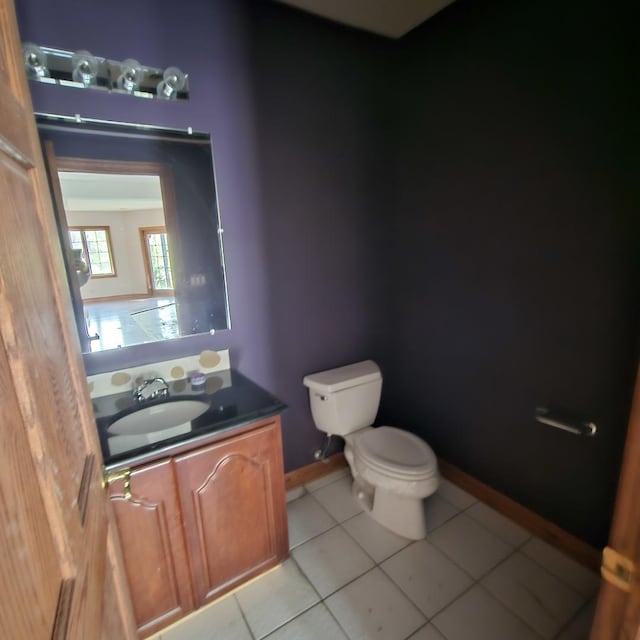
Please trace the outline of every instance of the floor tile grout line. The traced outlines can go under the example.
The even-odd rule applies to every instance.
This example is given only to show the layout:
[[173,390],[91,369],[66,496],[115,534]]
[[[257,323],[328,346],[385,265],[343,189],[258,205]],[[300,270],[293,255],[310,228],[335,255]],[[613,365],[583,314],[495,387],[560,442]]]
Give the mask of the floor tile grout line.
[[417,633],[421,631],[430,625],[430,622],[427,618],[427,621],[423,624],[413,631],[405,638],[402,640],[410,640],[411,637]]
[[289,552],[291,552],[295,549],[297,549],[305,544],[314,540],[322,535],[331,531],[342,524],[336,521],[332,526],[298,543],[294,546],[290,546]]
[[[305,491],[311,495],[316,492],[337,482],[351,473],[343,473],[343,474],[331,481],[316,488],[312,490],[307,488],[308,483],[301,485],[305,490]],[[320,478],[316,479],[319,480]],[[336,472],[331,472],[334,473]],[[313,482],[315,481],[310,481]]]
[[378,569],[383,575],[386,578],[395,586],[419,614],[426,619],[427,624],[429,619],[416,604],[402,589],[384,570],[381,566],[375,565],[357,577],[345,584],[341,587],[330,594],[327,598],[332,597],[340,591],[364,576]]
[[519,615],[495,596],[483,585],[479,581],[474,582],[458,596],[430,618],[428,623],[433,624],[441,635],[446,637],[434,621],[436,617],[443,613],[452,606],[473,588],[477,587],[481,589],[502,608],[504,609],[525,625],[534,635],[539,640],[545,640],[545,638],[526,621],[522,619]]
[[[377,561],[364,547],[343,525],[341,522],[341,526],[343,530],[356,544],[373,562],[374,566],[378,566],[387,559],[386,558],[380,562]],[[407,544],[402,547],[398,552],[408,547],[411,543],[410,540]]]
[[400,591],[420,614],[426,618],[428,623],[428,618],[413,601],[389,575],[384,570],[375,560],[371,558],[374,563],[374,565],[365,571],[342,585],[330,593],[323,597],[319,593],[313,584],[310,579],[297,562],[296,564],[304,576],[309,582],[321,599],[323,603],[328,599],[367,574],[377,569],[382,572],[383,576],[390,580],[393,585],[397,587]]
[[466,587],[449,603],[445,605],[435,613],[430,616],[423,612],[406,591],[385,571],[383,567],[379,567],[386,577],[393,582],[393,583],[402,593],[420,612],[426,619],[428,625],[436,616],[475,586],[476,582],[471,578],[470,584]]
[[542,640],[545,640],[544,636],[540,633],[526,620],[522,616],[501,600],[482,584],[477,585],[484,590],[490,597],[506,609],[513,615],[518,619],[538,637]]
[[305,614],[313,608],[319,604],[323,604],[323,600],[321,600],[306,607],[306,608],[280,624],[263,636],[254,636],[254,640],[268,640],[269,637],[285,626],[294,621],[301,616]]
[[[521,550],[534,536],[531,535],[521,543],[517,545],[513,545],[477,520],[470,515],[469,516],[472,520],[485,531],[511,548],[511,552],[491,568],[486,571],[477,581],[482,579],[515,553],[520,552],[525,556],[547,571],[551,575],[580,595],[584,598],[585,596],[579,592],[561,578],[550,571],[542,564]],[[457,567],[462,569],[468,573],[462,566],[435,542],[430,540],[430,535],[446,524],[451,522],[458,516],[466,513],[467,509],[465,509],[440,525],[427,533],[426,539],[451,560]],[[472,575],[472,579],[476,580]]]
[[[530,532],[519,525],[509,518],[504,516],[484,502],[478,501],[464,510],[464,513],[468,515],[475,522],[510,546],[517,548],[527,543],[533,536]],[[480,520],[473,516],[469,511],[476,504],[481,504],[493,510],[497,514],[509,522],[527,533],[527,538],[522,542],[515,545],[511,542],[503,537]]]
[[319,593],[309,577],[303,570],[296,561],[296,564],[300,570],[303,575],[311,585],[314,590],[318,595],[322,601],[326,600],[334,595],[344,588],[351,584],[365,575],[374,569],[379,568],[375,564],[371,567],[370,567],[362,573],[353,578],[349,580],[339,587],[325,596],[324,597]]
[[[470,514],[466,514],[471,518],[481,527],[504,542],[523,554],[527,558],[546,571],[548,574],[557,579],[565,586],[582,598],[588,600],[593,596],[586,596],[564,578],[551,571],[548,566],[526,553],[523,549],[532,539],[538,539],[545,542],[542,538],[538,538],[536,535],[520,526],[520,528],[527,532],[528,536],[524,541],[515,546],[510,543],[489,528],[483,523],[475,518]],[[590,570],[585,567],[566,554],[552,546],[553,550],[573,561],[579,566],[588,571]],[[473,504],[483,504],[491,509],[490,506],[480,500]],[[466,513],[473,505],[468,505],[470,506],[463,510],[459,513]],[[501,516],[510,522],[514,521],[505,516]],[[454,518],[451,518],[448,522]]]
[[[449,603],[430,617],[421,611],[427,618],[429,622],[463,596],[476,585],[480,587],[489,594],[492,598],[513,615],[519,619],[539,637],[543,638],[534,628],[506,603],[503,602],[492,593],[482,582],[483,580],[520,551],[520,547],[527,543],[524,541],[518,548],[510,545],[511,551],[495,565],[484,572],[480,577],[476,578],[468,573],[468,571],[459,565],[456,561],[437,545],[429,541],[434,547],[446,557],[459,569],[463,571],[471,580],[470,585]],[[384,573],[402,592],[407,598],[417,606],[410,596],[385,570],[379,562],[378,566]],[[565,626],[568,626],[580,613],[590,601],[588,597],[583,604],[569,620]],[[412,541],[414,542],[388,557],[384,562],[403,551],[413,544],[420,541]],[[558,578],[541,565],[537,565],[546,570],[547,575]],[[584,599],[584,596],[572,589],[573,592]],[[564,581],[560,582],[564,585]]]
[[495,564],[482,573],[481,577],[477,578],[473,575],[445,550],[440,547],[436,542],[431,540],[427,536],[426,540],[448,559],[459,569],[463,571],[467,575],[475,582],[479,582],[483,578],[495,568],[514,553],[515,553],[515,549],[511,546],[509,553]]
[[239,599],[238,600],[237,596],[235,591],[232,595],[240,612],[242,620],[243,620],[248,630],[252,640],[256,640],[256,636],[251,628],[251,627],[243,609]]
[[378,565],[387,560],[417,541],[413,540],[409,540],[409,542],[400,549],[394,552],[379,562],[376,561],[366,550],[362,545],[343,525],[347,522],[357,517],[366,512],[367,511],[362,511],[341,522],[337,522],[329,528],[314,535],[290,547],[289,551],[292,552],[303,545],[340,526],[347,535],[356,542],[357,545],[363,550],[365,554],[373,560],[376,565]]
[[[347,639],[350,640],[350,636],[333,614],[330,608],[326,603],[326,600],[351,584],[377,568],[381,570],[386,577],[388,577],[386,573],[374,561],[374,565],[361,574],[342,585],[338,589],[323,597],[316,588],[309,577],[293,556],[290,557],[302,575],[309,584],[319,598],[319,600],[296,615],[271,631],[268,635],[263,637],[263,640],[268,639],[268,636],[305,613],[317,605],[322,604],[336,622]],[[417,609],[419,613],[425,617],[420,610],[410,599],[407,600]],[[396,584],[392,579],[391,581],[394,585]],[[400,588],[401,593],[406,596]]]
[[[372,561],[374,565],[362,573],[342,585],[337,589],[321,599],[323,602],[376,568],[380,570],[384,576],[390,581],[426,620],[425,626],[429,622],[429,618],[393,578],[385,570],[382,564],[411,546],[421,541],[419,540],[410,540],[405,546],[383,559],[379,562],[369,554],[359,542],[343,527],[341,528]],[[304,572],[300,566],[301,573],[311,582],[310,578]],[[473,577],[469,576],[473,584]],[[339,526],[343,525],[340,522]]]
[[[406,549],[413,544],[420,541],[415,540],[411,540],[400,549],[394,552],[379,562],[376,561],[357,540],[349,532],[343,525],[350,520],[366,512],[362,511],[341,522],[336,521],[333,526],[301,542],[290,548],[291,552],[305,544],[325,534],[339,526],[342,527],[343,531],[349,535],[363,551],[368,557],[372,559],[376,566],[380,566],[384,562]],[[429,539],[430,534],[437,530],[448,522],[450,522],[464,511],[460,510],[442,523],[428,532],[426,537],[422,539],[427,541],[442,553],[467,575],[473,580],[476,580],[472,576],[453,559],[449,556],[437,545]]]
[[[308,611],[315,606],[322,604],[338,625],[338,626],[344,634],[347,639],[350,640],[350,636],[335,617],[330,609],[325,602],[325,598],[322,597],[313,584],[310,579],[293,556],[290,557],[300,572],[318,596],[320,600],[284,624],[291,622]],[[342,587],[331,594],[337,593]]]
[[553,640],[558,640],[562,635],[574,622],[578,617],[592,605],[593,597],[589,597],[583,604],[574,614],[560,629],[554,637]]
[[547,574],[560,582],[563,586],[567,588],[573,593],[579,597],[586,603],[590,602],[593,595],[586,596],[576,588],[561,577],[550,571],[547,566],[539,562],[522,550],[526,543],[524,543],[518,550],[524,557],[534,563],[539,568],[543,570]]
[[351,640],[351,636],[349,635],[347,631],[336,617],[333,612],[323,599],[321,602],[332,618],[336,623],[338,627],[343,633],[347,640]]
[[[586,595],[579,590],[564,578],[550,570],[547,565],[544,564],[535,558],[523,551],[522,550],[523,555],[557,579],[571,590],[587,601],[587,602],[591,600],[599,587],[597,586],[593,593]],[[552,548],[563,556],[573,561],[579,566],[587,571],[594,573],[594,577],[598,575],[594,572],[592,572],[587,568],[582,565],[566,554],[552,547]],[[539,539],[543,542],[547,543],[540,538]]]
[[[432,616],[428,618],[428,623],[433,624],[436,626],[434,622],[435,618],[437,617],[445,611],[477,585],[477,583],[472,581],[463,591],[450,602],[444,606],[436,613]],[[438,628],[438,631],[443,635],[445,634]]]
[[[315,491],[309,494],[313,497],[315,501],[331,518],[340,524],[341,522],[334,516],[329,511],[315,495]],[[351,516],[345,517],[345,521],[349,519],[358,515],[364,511],[362,508],[361,510]],[[341,479],[343,478],[339,478],[336,482]],[[325,486],[331,486],[330,484]],[[326,487],[321,487],[322,489]],[[330,483],[333,484],[335,483]]]
[[269,637],[285,626],[294,621],[301,616],[305,614],[309,611],[316,606],[324,602],[321,600],[306,607],[306,608],[285,621],[279,624],[270,631],[265,635],[261,636],[254,636],[254,640],[268,640]]
[[300,573],[305,579],[309,584],[320,600],[321,601],[324,599],[315,586],[300,564],[297,561],[293,555],[291,555],[290,558]]

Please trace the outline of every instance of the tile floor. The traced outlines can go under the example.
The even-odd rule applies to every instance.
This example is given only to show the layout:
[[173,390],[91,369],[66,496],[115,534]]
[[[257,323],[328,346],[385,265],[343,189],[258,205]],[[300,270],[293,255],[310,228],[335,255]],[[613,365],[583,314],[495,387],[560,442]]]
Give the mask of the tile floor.
[[83,301],[86,324],[89,335],[99,337],[91,341],[91,351],[98,351],[132,345],[157,340],[175,338],[179,336],[176,314],[175,298],[170,296],[137,299],[95,302]]
[[364,514],[351,496],[350,479],[344,470],[327,476],[290,495],[288,506],[291,558],[273,571],[154,636],[154,640],[454,640],[587,640],[599,581],[598,576],[532,535],[444,479],[438,492],[425,502],[430,532],[425,540],[412,542],[383,529]]

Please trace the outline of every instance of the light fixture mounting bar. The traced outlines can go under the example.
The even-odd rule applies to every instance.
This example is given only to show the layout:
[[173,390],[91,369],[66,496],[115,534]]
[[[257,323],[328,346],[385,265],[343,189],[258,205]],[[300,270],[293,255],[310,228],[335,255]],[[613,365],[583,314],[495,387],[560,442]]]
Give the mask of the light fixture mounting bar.
[[136,97],[181,100],[189,100],[189,78],[179,68],[172,66],[165,69],[144,65],[131,58],[121,61],[113,60],[93,55],[87,51],[71,51],[24,42],[23,47],[25,69],[29,78],[34,81],[78,88],[87,88],[132,95]]

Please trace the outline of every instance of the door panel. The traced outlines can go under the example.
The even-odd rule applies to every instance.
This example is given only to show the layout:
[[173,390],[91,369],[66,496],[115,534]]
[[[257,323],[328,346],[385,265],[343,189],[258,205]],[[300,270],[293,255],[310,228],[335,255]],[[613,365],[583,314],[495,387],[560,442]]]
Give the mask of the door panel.
[[[0,627],[4,638],[46,638],[52,630],[63,574],[56,561],[57,551],[41,496],[29,445],[25,432],[16,424],[21,417],[12,382],[8,370],[5,352],[0,344],[0,443],[3,459],[0,470],[0,571],[4,584],[11,585],[11,589],[4,589],[2,596],[3,602],[0,608]],[[31,562],[25,563],[23,558],[30,558]]]
[[57,520],[58,543],[65,562],[72,563],[73,549],[79,547],[82,536],[77,511],[64,509],[62,505],[72,505],[78,496],[85,457],[89,452],[82,428],[40,430],[39,425],[81,425],[73,382],[64,363],[69,360],[61,337],[63,330],[56,306],[51,297],[51,266],[46,251],[45,232],[37,219],[24,215],[26,211],[35,211],[38,205],[31,176],[33,171],[5,156],[0,158],[0,186],[5,202],[2,220],[3,232],[0,236],[0,260],[3,266],[0,281],[2,289],[2,313],[0,317],[0,329],[8,357],[8,364],[13,377],[26,391],[17,396],[23,418],[36,458],[37,473],[42,484],[55,490],[48,505],[53,518]]
[[70,638],[90,638],[98,636],[102,625],[103,590],[105,585],[107,560],[106,547],[106,538],[108,530],[106,512],[107,506],[104,499],[104,492],[100,484],[95,483],[92,488],[93,495],[89,498],[85,529],[84,544],[78,564],[78,569],[68,634]]
[[[11,510],[3,513],[3,581],[17,572],[15,593],[0,599],[0,619],[5,637],[41,639],[51,638],[53,629],[67,639],[100,637],[103,614],[121,618],[125,632],[122,638],[134,638],[135,632],[127,622],[127,598],[119,597],[117,608],[103,612],[108,523],[108,502],[100,480],[102,459],[80,353],[42,159],[24,72],[13,3],[9,0],[0,0],[0,66],[6,70],[4,89],[0,97],[0,190],[3,200],[0,240],[0,357],[3,396],[2,435],[13,454],[2,463],[0,490]],[[127,593],[121,579],[112,572],[113,582],[118,594]],[[95,463],[87,467],[86,463],[93,456]],[[6,629],[24,630],[7,634]],[[83,505],[84,521],[78,505]]]

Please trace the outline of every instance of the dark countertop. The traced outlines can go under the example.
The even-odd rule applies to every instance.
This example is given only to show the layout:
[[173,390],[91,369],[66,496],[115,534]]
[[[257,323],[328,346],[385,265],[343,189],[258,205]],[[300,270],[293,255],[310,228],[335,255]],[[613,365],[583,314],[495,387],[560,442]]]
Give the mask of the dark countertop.
[[[182,448],[187,442],[204,440],[216,434],[245,425],[250,422],[278,414],[285,409],[286,405],[259,386],[235,370],[226,370],[206,375],[205,385],[194,387],[187,380],[169,381],[169,399],[135,404],[131,390],[117,394],[92,399],[105,465],[109,469],[137,464],[166,455],[170,456],[173,449]],[[114,435],[109,432],[109,426],[116,420],[140,408],[182,399],[202,400],[210,404],[210,409],[189,423],[155,432],[137,435]]]

